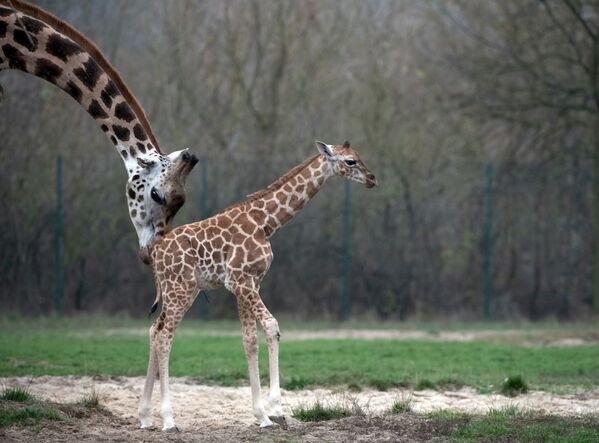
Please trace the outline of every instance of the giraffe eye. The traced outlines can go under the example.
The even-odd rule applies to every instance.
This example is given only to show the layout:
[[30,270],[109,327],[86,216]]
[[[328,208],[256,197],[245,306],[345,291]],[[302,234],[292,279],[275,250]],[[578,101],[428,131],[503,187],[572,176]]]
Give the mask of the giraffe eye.
[[152,188],[151,193],[151,198],[156,202],[161,205],[162,205],[165,203],[164,199],[161,198],[155,188]]
[[345,160],[346,165],[350,166],[351,167],[355,166],[357,163],[357,161],[355,160]]

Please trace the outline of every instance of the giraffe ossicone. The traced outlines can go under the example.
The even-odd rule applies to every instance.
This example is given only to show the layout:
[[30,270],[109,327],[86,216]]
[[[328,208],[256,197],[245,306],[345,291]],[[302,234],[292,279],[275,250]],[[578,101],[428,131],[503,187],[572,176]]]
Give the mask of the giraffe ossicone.
[[[70,25],[38,7],[21,0],[0,0],[0,70],[16,69],[46,80],[63,90],[79,103],[98,124],[114,146],[125,165],[129,179],[125,190],[129,215],[138,235],[141,259],[148,264],[150,245],[169,230],[172,219],[185,201],[185,180],[198,159],[186,150],[180,151],[167,155],[163,154],[143,109],[120,76],[94,44]],[[160,197],[152,198],[153,193]]]
[[279,379],[278,353],[280,333],[277,321],[262,302],[260,295],[260,284],[270,267],[273,257],[269,239],[276,232],[309,202],[330,177],[337,175],[361,183],[370,189],[378,184],[376,178],[366,167],[355,150],[347,142],[342,145],[330,145],[317,140],[316,145],[319,153],[294,168],[263,190],[249,195],[246,201],[232,206],[205,220],[177,227],[151,246],[151,263],[156,289],[156,298],[152,311],[162,299],[161,312],[150,327],[150,350],[147,376],[138,412],[142,428],[151,426],[151,398],[156,374],[160,375],[161,401],[161,412],[164,430],[176,429],[170,398],[168,377],[169,357],[173,339],[176,329],[200,291],[224,286],[236,297],[248,367],[254,415],[262,427],[273,426],[262,401],[258,365],[258,339],[256,322],[260,323],[265,333],[268,347],[270,382],[269,403],[274,416],[283,417]]

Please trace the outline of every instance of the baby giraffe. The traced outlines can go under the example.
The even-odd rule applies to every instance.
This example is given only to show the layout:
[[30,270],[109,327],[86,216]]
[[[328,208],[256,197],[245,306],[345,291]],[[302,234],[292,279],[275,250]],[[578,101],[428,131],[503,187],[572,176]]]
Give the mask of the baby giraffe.
[[[161,392],[161,414],[163,421],[163,431],[177,432],[170,399],[168,378],[169,356],[175,330],[200,291],[224,286],[236,296],[241,324],[244,349],[247,357],[254,414],[261,427],[272,426],[271,418],[276,421],[283,421],[279,381],[278,348],[280,334],[277,321],[262,302],[259,292],[261,283],[271,264],[273,257],[269,238],[300,211],[331,176],[338,175],[363,184],[368,188],[376,187],[377,181],[348,142],[334,146],[316,140],[319,154],[300,164],[263,190],[249,195],[246,201],[230,207],[210,218],[173,229],[151,247],[151,262],[157,294],[152,313],[162,297],[162,310],[150,329],[150,350],[147,377],[139,408],[141,427],[151,427],[151,398],[155,376],[159,373]],[[267,415],[261,397],[258,358],[257,320],[265,332],[269,355],[270,388],[269,400],[274,418]],[[161,196],[156,196],[156,201],[162,201]]]

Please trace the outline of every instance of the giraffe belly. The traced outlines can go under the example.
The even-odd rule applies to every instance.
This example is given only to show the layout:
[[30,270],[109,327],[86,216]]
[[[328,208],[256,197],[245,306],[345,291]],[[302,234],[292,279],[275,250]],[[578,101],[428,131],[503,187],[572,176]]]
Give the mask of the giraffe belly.
[[199,290],[203,290],[214,289],[222,287],[224,283],[224,279],[220,278],[219,273],[214,270],[196,268],[195,273],[196,283]]

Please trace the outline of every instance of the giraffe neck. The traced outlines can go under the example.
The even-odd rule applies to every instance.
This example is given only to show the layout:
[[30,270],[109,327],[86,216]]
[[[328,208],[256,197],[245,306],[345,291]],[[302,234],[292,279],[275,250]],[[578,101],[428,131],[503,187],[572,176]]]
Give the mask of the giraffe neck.
[[294,217],[316,194],[333,173],[331,166],[322,155],[318,155],[292,170],[287,174],[260,193],[255,193],[259,197],[249,200],[249,213],[255,218],[260,226],[264,230],[267,237],[271,236]]
[[118,74],[110,65],[95,45],[69,25],[48,13],[34,6],[18,0],[11,1],[17,11],[15,12],[6,0],[0,0],[0,70],[17,69],[51,82],[69,94],[91,115],[111,141],[124,161],[129,175],[134,175],[136,168],[136,158],[139,154],[150,157],[161,156],[158,145],[143,111]]

